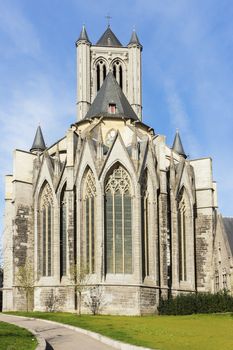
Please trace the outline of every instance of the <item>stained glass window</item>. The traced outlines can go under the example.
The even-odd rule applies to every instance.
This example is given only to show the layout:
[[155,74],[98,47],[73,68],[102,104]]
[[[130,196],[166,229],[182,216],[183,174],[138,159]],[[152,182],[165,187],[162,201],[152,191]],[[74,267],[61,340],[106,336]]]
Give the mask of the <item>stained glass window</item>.
[[148,276],[149,274],[149,249],[148,218],[148,179],[147,168],[144,172],[142,179],[141,192],[141,204],[142,224],[142,271],[143,277]]
[[84,199],[83,204],[84,202],[85,224],[85,234],[86,250],[85,248],[86,256],[86,266],[90,274],[95,272],[95,204],[96,190],[95,179],[92,171],[89,169],[87,172],[84,183]]
[[105,251],[106,273],[132,273],[132,228],[131,185],[129,176],[125,169],[121,166],[117,167],[108,178],[105,187]]
[[46,183],[42,191],[40,199],[40,212],[39,210],[40,215],[39,219],[40,225],[40,232],[39,243],[40,241],[39,247],[43,248],[39,251],[39,258],[41,263],[42,271],[43,276],[52,276],[52,250],[53,228],[53,200],[52,191],[48,183]]
[[60,277],[65,276],[67,273],[67,261],[66,263],[67,257],[67,207],[67,203],[66,186],[64,186],[61,193],[60,208]]
[[186,281],[187,279],[187,268],[186,249],[186,228],[187,222],[186,211],[186,207],[184,197],[181,193],[178,208],[178,236],[179,256],[179,280],[182,281]]

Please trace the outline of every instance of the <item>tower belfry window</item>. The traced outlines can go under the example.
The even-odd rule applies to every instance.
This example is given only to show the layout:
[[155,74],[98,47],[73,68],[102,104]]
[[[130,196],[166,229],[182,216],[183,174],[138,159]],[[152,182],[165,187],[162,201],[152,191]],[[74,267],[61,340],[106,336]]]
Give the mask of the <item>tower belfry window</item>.
[[120,60],[119,62],[118,60],[114,62],[113,67],[113,74],[119,85],[120,85],[121,89],[123,88],[123,71],[122,66],[120,62]]
[[107,74],[107,71],[106,66],[103,60],[101,60],[97,63],[96,70],[96,81],[97,93],[101,87],[104,80]]

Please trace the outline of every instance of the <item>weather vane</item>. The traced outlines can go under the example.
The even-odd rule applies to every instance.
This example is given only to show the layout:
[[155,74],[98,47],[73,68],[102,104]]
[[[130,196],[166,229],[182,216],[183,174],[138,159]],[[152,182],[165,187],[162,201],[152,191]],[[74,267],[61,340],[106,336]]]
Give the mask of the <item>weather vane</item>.
[[106,16],[105,17],[107,20],[108,27],[110,27],[110,19],[112,19],[112,18],[109,14]]

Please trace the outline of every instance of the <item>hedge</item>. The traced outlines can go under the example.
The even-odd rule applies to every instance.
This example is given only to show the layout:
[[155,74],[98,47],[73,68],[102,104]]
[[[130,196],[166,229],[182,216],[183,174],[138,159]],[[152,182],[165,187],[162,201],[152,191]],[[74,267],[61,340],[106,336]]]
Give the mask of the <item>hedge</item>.
[[158,309],[159,314],[164,315],[185,315],[201,313],[214,313],[229,312],[233,312],[233,296],[229,295],[227,291],[223,289],[223,291],[213,294],[209,293],[195,293],[181,294],[175,297],[171,297],[167,299],[161,298]]

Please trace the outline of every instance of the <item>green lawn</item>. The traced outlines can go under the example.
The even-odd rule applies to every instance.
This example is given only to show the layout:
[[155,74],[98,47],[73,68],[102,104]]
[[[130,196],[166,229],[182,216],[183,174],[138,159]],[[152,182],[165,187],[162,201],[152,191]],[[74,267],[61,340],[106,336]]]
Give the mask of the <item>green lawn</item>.
[[34,350],[38,344],[36,339],[34,335],[33,335],[28,331],[27,330],[8,323],[2,322],[0,320],[0,350]]
[[137,317],[115,316],[99,316],[83,315],[80,317],[74,314],[68,313],[45,313],[37,312],[25,313],[19,312],[14,314],[25,316],[48,319],[76,326],[100,333],[109,337],[129,343],[162,350],[233,350],[233,315],[229,314],[214,314],[210,315],[204,314],[200,315],[178,316],[159,316]]

